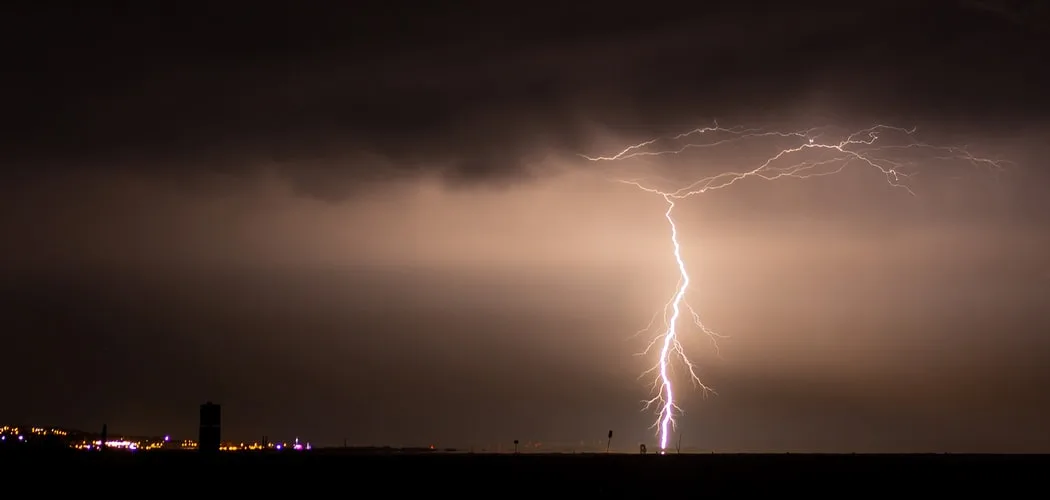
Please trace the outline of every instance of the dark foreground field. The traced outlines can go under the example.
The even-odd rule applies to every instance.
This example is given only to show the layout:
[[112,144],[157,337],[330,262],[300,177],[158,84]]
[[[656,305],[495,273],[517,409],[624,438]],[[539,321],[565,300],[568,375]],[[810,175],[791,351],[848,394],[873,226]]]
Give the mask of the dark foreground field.
[[700,495],[717,491],[737,493],[759,490],[777,493],[823,493],[847,498],[877,492],[900,494],[994,494],[998,497],[1046,497],[1050,473],[1050,456],[1020,455],[733,455],[726,454],[636,455],[443,454],[439,453],[367,455],[316,450],[304,453],[223,453],[209,458],[193,452],[108,453],[2,453],[7,478],[29,478],[36,483],[43,479],[50,489],[95,484],[108,489],[119,483],[134,489],[146,484],[159,493],[174,489],[171,493],[187,495],[209,492],[281,492],[294,488],[301,493],[376,495],[421,492],[437,494],[521,496],[541,497],[572,492],[617,494],[635,492],[654,495],[661,491]]

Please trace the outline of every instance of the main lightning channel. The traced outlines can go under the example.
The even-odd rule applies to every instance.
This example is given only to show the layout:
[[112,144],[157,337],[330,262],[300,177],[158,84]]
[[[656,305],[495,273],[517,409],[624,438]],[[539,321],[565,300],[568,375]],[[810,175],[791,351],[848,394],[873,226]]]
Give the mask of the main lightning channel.
[[672,216],[672,212],[675,204],[671,197],[665,196],[668,206],[665,216],[670,226],[675,258],[681,278],[680,284],[672,301],[672,314],[669,320],[667,332],[664,336],[659,362],[660,377],[664,394],[664,403],[660,413],[660,450],[666,450],[669,428],[673,421],[673,412],[675,408],[673,386],[668,373],[668,363],[671,350],[677,340],[676,326],[681,310],[681,305],[689,285],[690,278],[681,255],[681,247],[678,241],[677,232],[677,227]]
[[[661,453],[666,452],[668,440],[676,425],[675,414],[681,412],[676,399],[676,390],[672,375],[672,359],[677,357],[687,369],[690,380],[706,394],[716,392],[701,381],[695,365],[686,354],[680,340],[679,323],[684,309],[688,309],[693,324],[710,338],[717,352],[719,339],[724,337],[705,326],[696,310],[690,306],[686,298],[691,282],[679,240],[679,230],[672,214],[678,201],[713,190],[726,188],[746,178],[755,177],[770,181],[787,178],[804,179],[837,174],[854,162],[880,171],[888,184],[914,195],[913,191],[904,183],[915,174],[919,161],[897,157],[920,152],[931,153],[921,161],[962,162],[1000,172],[1007,161],[975,157],[964,148],[949,146],[934,146],[914,139],[916,129],[877,125],[848,134],[842,140],[825,142],[817,140],[835,133],[828,126],[788,132],[768,131],[756,128],[722,127],[715,122],[713,126],[697,128],[671,137],[652,139],[628,146],[615,155],[602,157],[580,156],[592,162],[621,161],[637,158],[677,155],[693,150],[713,148],[749,139],[769,139],[798,140],[797,145],[781,149],[753,168],[742,171],[731,171],[705,177],[673,191],[660,190],[633,180],[615,179],[619,183],[629,184],[643,191],[660,195],[668,203],[664,215],[670,227],[670,238],[679,274],[679,281],[672,299],[664,307],[664,331],[653,338],[641,355],[647,355],[658,343],[660,347],[658,361],[640,376],[656,372],[651,389],[655,395],[644,403],[643,411],[658,405],[654,426],[658,435]],[[803,158],[780,165],[790,158],[806,151],[826,154],[821,158]],[[652,150],[658,143],[688,141],[673,148]],[[880,142],[884,135],[896,135],[902,142]],[[693,137],[702,137],[709,134],[716,135],[713,140],[697,142]],[[653,322],[639,333],[650,331],[655,321],[656,315]]]

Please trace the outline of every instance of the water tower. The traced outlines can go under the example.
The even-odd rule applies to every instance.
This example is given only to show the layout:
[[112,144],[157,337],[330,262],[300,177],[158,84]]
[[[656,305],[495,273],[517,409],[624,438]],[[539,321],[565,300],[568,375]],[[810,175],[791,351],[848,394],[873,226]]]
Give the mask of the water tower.
[[221,406],[210,401],[200,406],[200,421],[198,445],[199,452],[218,452],[220,447],[221,437]]

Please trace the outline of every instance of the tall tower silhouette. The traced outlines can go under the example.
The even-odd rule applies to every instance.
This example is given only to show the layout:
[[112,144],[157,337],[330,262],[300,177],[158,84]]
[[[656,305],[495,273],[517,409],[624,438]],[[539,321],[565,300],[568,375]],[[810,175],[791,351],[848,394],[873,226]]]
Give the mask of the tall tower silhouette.
[[200,421],[198,445],[198,451],[205,453],[213,453],[219,451],[221,439],[221,406],[208,401],[200,406]]

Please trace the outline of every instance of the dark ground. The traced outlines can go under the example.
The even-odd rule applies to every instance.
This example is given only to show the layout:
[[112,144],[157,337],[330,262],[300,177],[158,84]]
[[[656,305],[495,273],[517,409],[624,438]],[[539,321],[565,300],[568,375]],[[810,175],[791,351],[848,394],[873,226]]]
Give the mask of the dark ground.
[[352,454],[321,450],[309,452],[263,453],[223,453],[209,458],[193,452],[97,453],[75,452],[9,452],[0,454],[6,479],[25,478],[54,490],[95,484],[109,490],[119,482],[136,492],[141,486],[158,495],[172,488],[175,495],[233,492],[277,492],[295,488],[326,495],[341,494],[369,496],[429,492],[433,494],[542,497],[563,493],[612,494],[669,492],[692,496],[718,492],[735,493],[759,490],[780,494],[828,494],[840,497],[853,497],[878,491],[900,495],[993,494],[997,497],[1047,498],[1050,455],[740,455],[720,454],[646,455],[511,455],[421,453],[417,454]]

